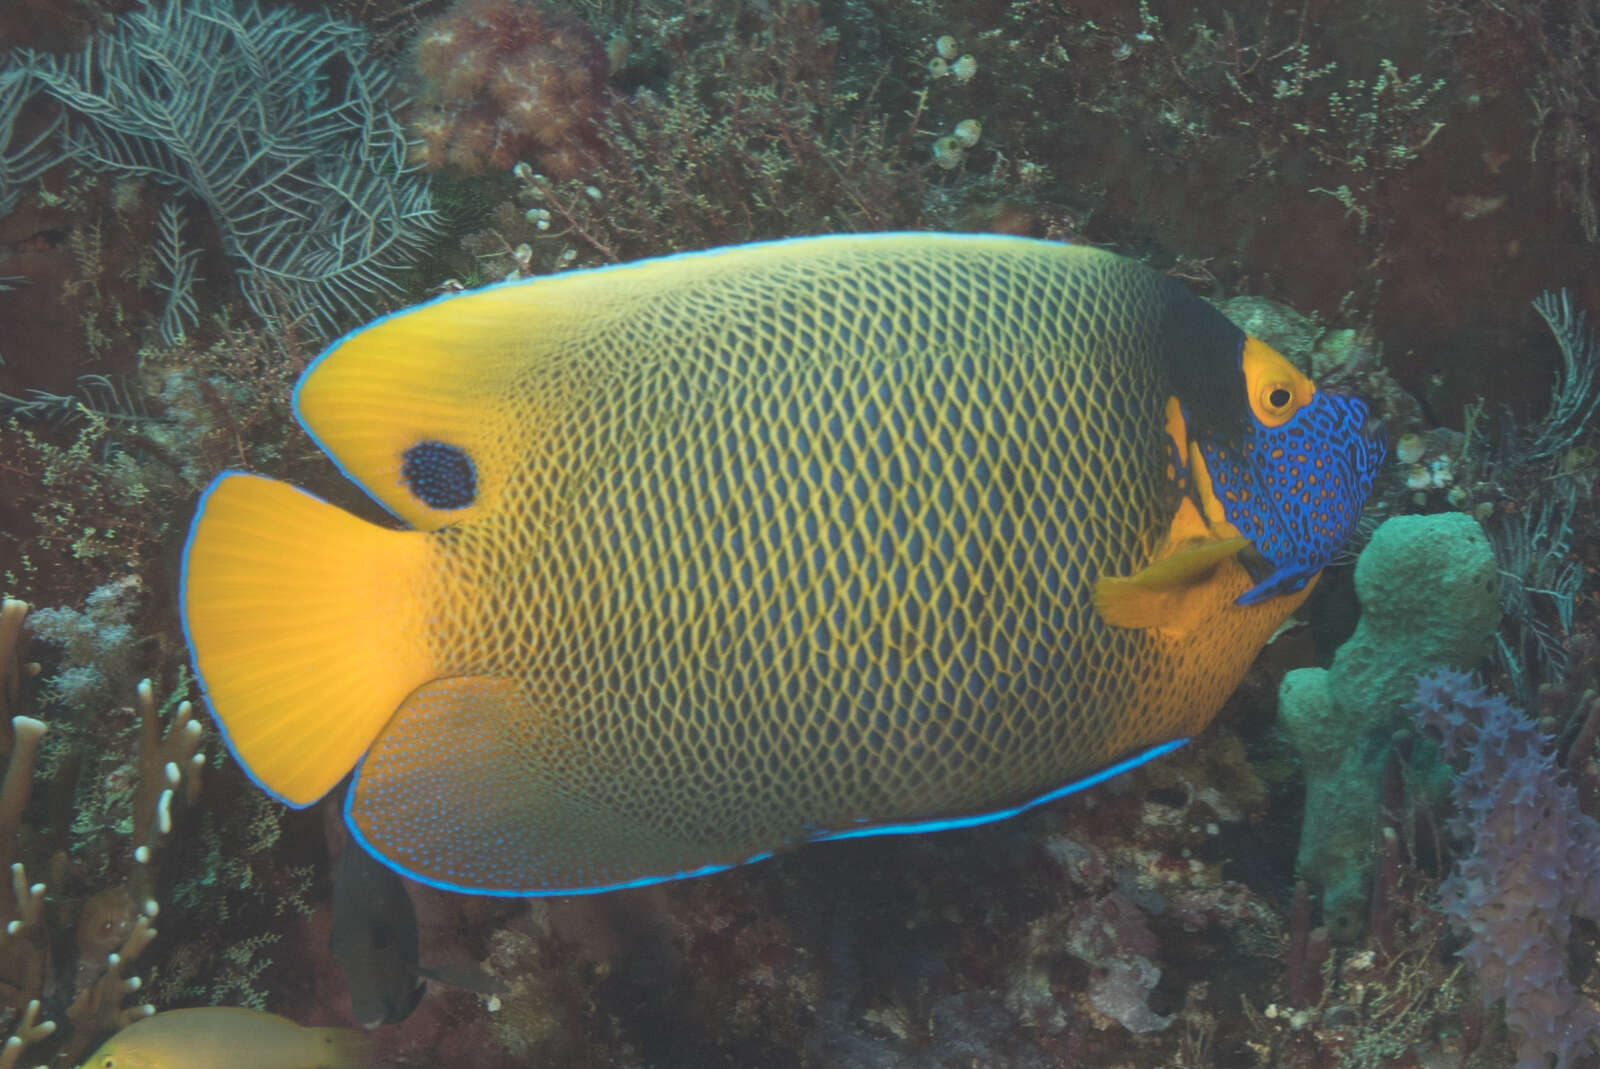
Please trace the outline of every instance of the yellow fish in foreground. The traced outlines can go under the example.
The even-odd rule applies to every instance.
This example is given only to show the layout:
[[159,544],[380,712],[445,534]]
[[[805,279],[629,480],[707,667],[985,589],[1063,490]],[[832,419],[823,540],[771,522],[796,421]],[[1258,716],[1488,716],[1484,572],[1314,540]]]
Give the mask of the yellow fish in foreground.
[[277,1015],[243,1008],[212,1007],[165,1011],[135,1022],[112,1036],[83,1063],[85,1069],[364,1069],[372,1064],[368,1037],[352,1030],[339,1028],[305,1028]]
[[610,889],[714,871],[814,840],[957,826],[1006,816],[1164,752],[1204,728],[1355,522],[1383,449],[1364,434],[1361,403],[1329,395],[1170,278],[1104,251],[992,235],[882,234],[749,245],[531,280],[449,297],[387,317],[336,342],[303,376],[295,403],[305,427],[351,477],[413,530],[380,528],[282,483],[238,473],[219,477],[200,504],[186,552],[182,607],[196,667],[231,749],[262,787],[292,806],[312,804],[360,762],[345,809],[353,834],[400,873],[452,890],[517,895]]

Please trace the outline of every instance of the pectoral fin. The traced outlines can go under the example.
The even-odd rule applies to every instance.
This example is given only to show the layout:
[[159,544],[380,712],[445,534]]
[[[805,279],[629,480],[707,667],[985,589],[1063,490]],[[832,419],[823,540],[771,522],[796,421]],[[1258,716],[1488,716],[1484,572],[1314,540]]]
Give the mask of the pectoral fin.
[[1250,542],[1242,537],[1200,543],[1157,560],[1131,577],[1102,577],[1095,585],[1094,603],[1097,610],[1106,621],[1114,626],[1141,629],[1156,628],[1180,632],[1190,630],[1197,621],[1197,615],[1204,607],[1189,595],[1210,579],[1218,566],[1240,554],[1252,550]]

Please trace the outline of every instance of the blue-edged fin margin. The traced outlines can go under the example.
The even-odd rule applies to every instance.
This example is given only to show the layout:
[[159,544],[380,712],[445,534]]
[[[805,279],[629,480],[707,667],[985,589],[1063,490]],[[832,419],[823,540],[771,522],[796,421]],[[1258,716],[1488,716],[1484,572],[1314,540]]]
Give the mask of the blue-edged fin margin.
[[299,808],[315,802],[349,772],[411,690],[439,674],[424,639],[429,596],[424,588],[430,550],[423,532],[388,530],[354,516],[286,483],[229,471],[217,477],[202,496],[184,552],[179,605],[196,672],[230,750],[256,783],[278,800]]

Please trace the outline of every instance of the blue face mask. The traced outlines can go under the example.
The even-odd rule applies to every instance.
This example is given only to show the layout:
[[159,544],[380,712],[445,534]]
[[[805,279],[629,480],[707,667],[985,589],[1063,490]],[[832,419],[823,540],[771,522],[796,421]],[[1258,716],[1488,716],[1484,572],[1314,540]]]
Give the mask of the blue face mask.
[[1209,472],[1213,491],[1228,521],[1254,544],[1261,557],[1252,568],[1256,584],[1237,599],[1241,606],[1302,589],[1329,561],[1353,532],[1386,451],[1383,441],[1365,430],[1369,411],[1362,401],[1321,391],[1281,426],[1269,427],[1251,414],[1240,438],[1232,443],[1207,436],[1197,442]]

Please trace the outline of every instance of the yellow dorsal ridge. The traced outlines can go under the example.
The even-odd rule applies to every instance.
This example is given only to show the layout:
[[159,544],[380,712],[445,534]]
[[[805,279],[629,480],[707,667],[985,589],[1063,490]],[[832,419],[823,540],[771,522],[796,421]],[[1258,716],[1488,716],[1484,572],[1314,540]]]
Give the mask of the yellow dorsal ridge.
[[[942,252],[1108,259],[1105,252],[995,235],[896,234],[791,239],[682,254],[587,271],[547,276],[455,294],[387,316],[338,340],[309,367],[295,392],[296,413],[314,439],[374,498],[413,527],[426,530],[480,518],[492,508],[545,430],[554,430],[584,396],[632,378],[642,357],[630,339],[669,305],[676,306],[688,349],[695,330],[706,329],[703,309],[737,307],[763,278],[769,286],[835,270],[842,259],[863,269],[911,249],[921,256]],[[476,496],[467,507],[434,508],[412,491],[403,474],[405,451],[423,442],[439,442],[463,451],[477,469]],[[699,316],[682,315],[691,306],[703,310]]]

